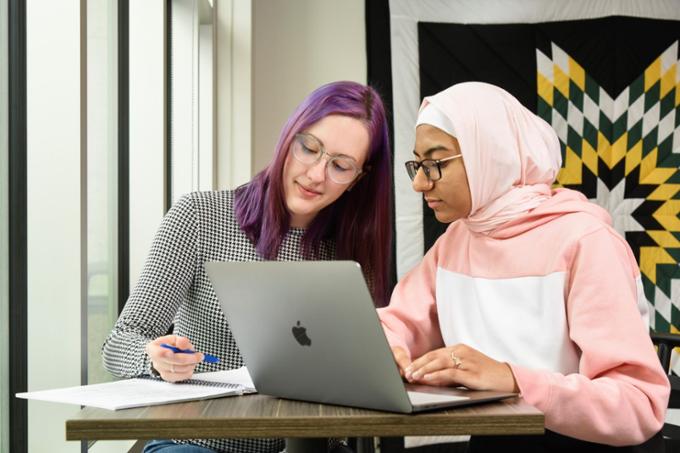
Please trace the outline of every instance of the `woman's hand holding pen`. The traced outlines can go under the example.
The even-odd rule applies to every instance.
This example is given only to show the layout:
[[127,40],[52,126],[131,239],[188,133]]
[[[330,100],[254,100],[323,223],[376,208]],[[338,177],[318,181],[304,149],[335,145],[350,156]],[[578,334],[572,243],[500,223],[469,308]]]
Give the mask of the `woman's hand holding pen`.
[[169,345],[184,350],[193,350],[193,346],[188,338],[174,335],[167,335],[155,339],[146,344],[146,351],[151,361],[153,368],[157,370],[163,380],[170,382],[176,382],[185,380],[191,378],[197,364],[203,361],[205,355],[200,352],[196,352],[192,354],[184,353],[176,353],[161,344]]
[[404,374],[407,382],[439,386],[464,386],[470,389],[518,392],[518,387],[511,369],[507,363],[496,361],[473,348],[464,344],[437,349],[429,352],[415,360],[404,368]]

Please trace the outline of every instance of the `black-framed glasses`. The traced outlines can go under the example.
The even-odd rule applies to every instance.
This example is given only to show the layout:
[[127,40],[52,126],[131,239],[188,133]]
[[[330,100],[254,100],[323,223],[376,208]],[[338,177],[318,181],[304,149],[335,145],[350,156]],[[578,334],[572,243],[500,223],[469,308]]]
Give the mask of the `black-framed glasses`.
[[358,167],[356,162],[352,157],[341,155],[332,155],[326,152],[321,141],[312,134],[304,133],[297,133],[292,146],[293,157],[298,161],[306,165],[312,165],[316,163],[326,154],[327,162],[325,167],[327,176],[333,181],[339,184],[348,184],[355,180],[364,170]]
[[426,159],[419,161],[414,160],[405,162],[406,170],[411,180],[414,180],[420,168],[422,168],[428,180],[434,182],[442,178],[441,169],[441,163],[447,162],[462,157],[462,153],[457,155],[438,160]]

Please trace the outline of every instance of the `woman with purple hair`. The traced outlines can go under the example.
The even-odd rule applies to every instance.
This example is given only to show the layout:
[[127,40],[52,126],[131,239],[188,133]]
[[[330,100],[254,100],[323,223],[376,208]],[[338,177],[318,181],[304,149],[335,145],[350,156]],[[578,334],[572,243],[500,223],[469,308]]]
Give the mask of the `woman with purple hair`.
[[[243,367],[243,361],[203,265],[207,261],[300,260],[355,260],[361,265],[376,305],[385,305],[389,296],[388,270],[391,246],[391,153],[383,104],[375,89],[353,82],[334,82],[318,88],[297,107],[283,128],[271,163],[248,183],[232,191],[197,192],[183,196],[167,213],[155,238],[143,271],[102,350],[104,367],[119,378],[151,374],[171,382],[189,379],[194,373]],[[284,449],[282,439],[211,439],[186,441],[152,441],[146,445],[144,452],[204,452],[275,453]],[[163,342],[179,348],[205,352],[219,357],[219,363],[202,363],[203,353],[177,354],[162,347]]]

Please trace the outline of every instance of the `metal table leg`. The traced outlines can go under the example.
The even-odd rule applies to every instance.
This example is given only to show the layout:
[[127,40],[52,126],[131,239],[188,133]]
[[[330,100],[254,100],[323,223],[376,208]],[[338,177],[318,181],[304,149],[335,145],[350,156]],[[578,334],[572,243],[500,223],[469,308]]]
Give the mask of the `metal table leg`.
[[329,443],[327,438],[286,438],[286,453],[327,453]]
[[355,443],[355,449],[356,453],[375,453],[374,437],[365,437],[363,438],[358,438],[354,439]]

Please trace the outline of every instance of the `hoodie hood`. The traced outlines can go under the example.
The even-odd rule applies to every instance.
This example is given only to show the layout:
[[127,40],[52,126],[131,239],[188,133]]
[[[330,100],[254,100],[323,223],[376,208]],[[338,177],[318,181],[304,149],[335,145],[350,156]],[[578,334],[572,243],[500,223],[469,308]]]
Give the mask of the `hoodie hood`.
[[550,198],[543,202],[536,208],[509,221],[489,233],[489,236],[498,239],[504,239],[516,236],[540,226],[564,215],[574,213],[584,213],[592,215],[610,227],[612,224],[611,215],[603,208],[589,201],[582,193],[568,189],[554,189]]

